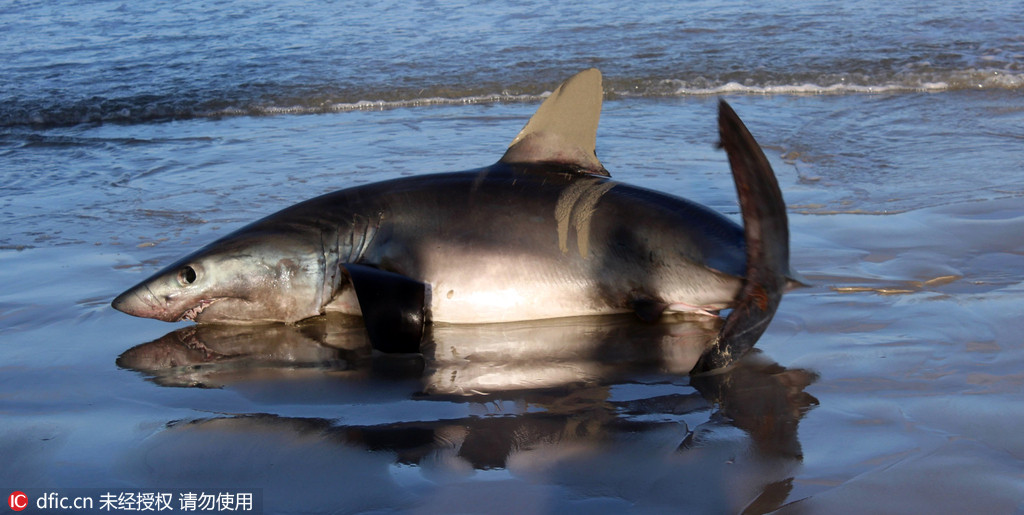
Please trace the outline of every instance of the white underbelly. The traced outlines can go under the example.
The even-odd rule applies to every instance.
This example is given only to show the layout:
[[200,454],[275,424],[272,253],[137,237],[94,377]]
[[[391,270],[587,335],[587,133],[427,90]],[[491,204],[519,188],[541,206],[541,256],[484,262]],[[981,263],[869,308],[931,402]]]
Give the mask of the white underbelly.
[[556,291],[540,286],[509,287],[489,289],[458,288],[442,281],[431,290],[430,315],[432,321],[455,324],[495,323],[628,312],[626,308],[591,302],[585,292],[576,289]]
[[[626,313],[633,311],[630,294],[659,299],[667,305],[667,311],[716,311],[730,305],[740,286],[739,279],[698,266],[680,266],[668,273],[622,266],[610,278],[608,272],[596,273],[587,269],[588,262],[567,266],[554,260],[528,259],[501,253],[487,254],[465,252],[460,260],[451,259],[453,252],[421,253],[423,280],[426,284],[427,318],[434,322],[456,324],[496,323]],[[351,288],[347,288],[325,307],[325,311],[361,315],[357,296]],[[636,285],[644,285],[641,292]]]
[[[607,280],[601,283],[579,275],[547,276],[535,274],[528,277],[490,276],[469,276],[457,274],[436,280],[429,288],[430,318],[436,322],[464,324],[506,322],[625,313],[634,311],[629,286],[622,284],[611,286]],[[665,312],[687,312],[710,313],[730,306],[740,286],[738,279],[709,271],[692,281],[677,281],[646,278],[651,291],[635,292],[639,295],[658,299],[665,304]]]

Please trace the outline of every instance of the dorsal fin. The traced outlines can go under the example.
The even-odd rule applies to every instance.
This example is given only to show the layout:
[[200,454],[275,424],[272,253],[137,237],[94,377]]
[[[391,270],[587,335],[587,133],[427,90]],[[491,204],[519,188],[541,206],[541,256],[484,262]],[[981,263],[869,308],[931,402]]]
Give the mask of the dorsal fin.
[[597,158],[595,149],[597,128],[601,110],[603,94],[601,72],[594,67],[580,72],[566,80],[546,99],[512,142],[500,162],[507,163],[555,164],[569,167],[581,173],[604,176],[610,176]]

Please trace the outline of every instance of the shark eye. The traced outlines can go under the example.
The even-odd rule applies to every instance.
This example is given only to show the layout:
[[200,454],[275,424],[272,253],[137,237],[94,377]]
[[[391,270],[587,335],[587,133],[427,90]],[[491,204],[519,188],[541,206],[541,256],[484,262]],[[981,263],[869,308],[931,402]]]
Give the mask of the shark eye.
[[187,286],[192,284],[196,281],[197,277],[196,271],[190,266],[186,265],[179,270],[177,278],[179,283],[183,286]]

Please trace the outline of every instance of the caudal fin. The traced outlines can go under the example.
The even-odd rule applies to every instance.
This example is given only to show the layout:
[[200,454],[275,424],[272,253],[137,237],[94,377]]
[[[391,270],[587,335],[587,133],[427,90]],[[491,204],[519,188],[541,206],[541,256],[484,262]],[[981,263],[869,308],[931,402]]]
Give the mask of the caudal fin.
[[747,266],[744,284],[737,297],[733,311],[726,320],[713,346],[701,358],[692,372],[699,373],[727,366],[751,349],[766,329],[776,311],[788,282],[789,266],[789,236],[786,209],[774,172],[760,147],[735,112],[724,100],[719,104],[719,126],[721,145],[727,152],[739,198],[746,240]]

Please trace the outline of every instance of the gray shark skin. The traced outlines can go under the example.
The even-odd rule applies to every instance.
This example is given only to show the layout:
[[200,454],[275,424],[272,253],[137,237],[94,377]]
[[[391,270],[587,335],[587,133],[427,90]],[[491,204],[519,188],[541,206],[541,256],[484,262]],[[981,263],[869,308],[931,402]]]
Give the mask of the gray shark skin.
[[[600,73],[592,68],[569,79],[546,100],[497,164],[477,170],[403,178],[342,190],[303,202],[241,228],[171,265],[115,298],[112,307],[132,315],[170,321],[229,323],[294,322],[331,312],[363,316],[373,347],[384,352],[418,352],[424,326],[431,323],[472,324],[633,312],[650,322],[669,312],[712,313],[735,306],[733,329],[727,323],[717,347],[721,359],[708,360],[705,368],[715,368],[742,354],[760,336],[777,307],[784,286],[796,275],[789,270],[785,207],[771,168],[736,114],[722,101],[719,130],[734,169],[746,230],[716,212],[688,200],[611,180],[593,150],[601,99]],[[732,344],[734,332],[745,342]]]

